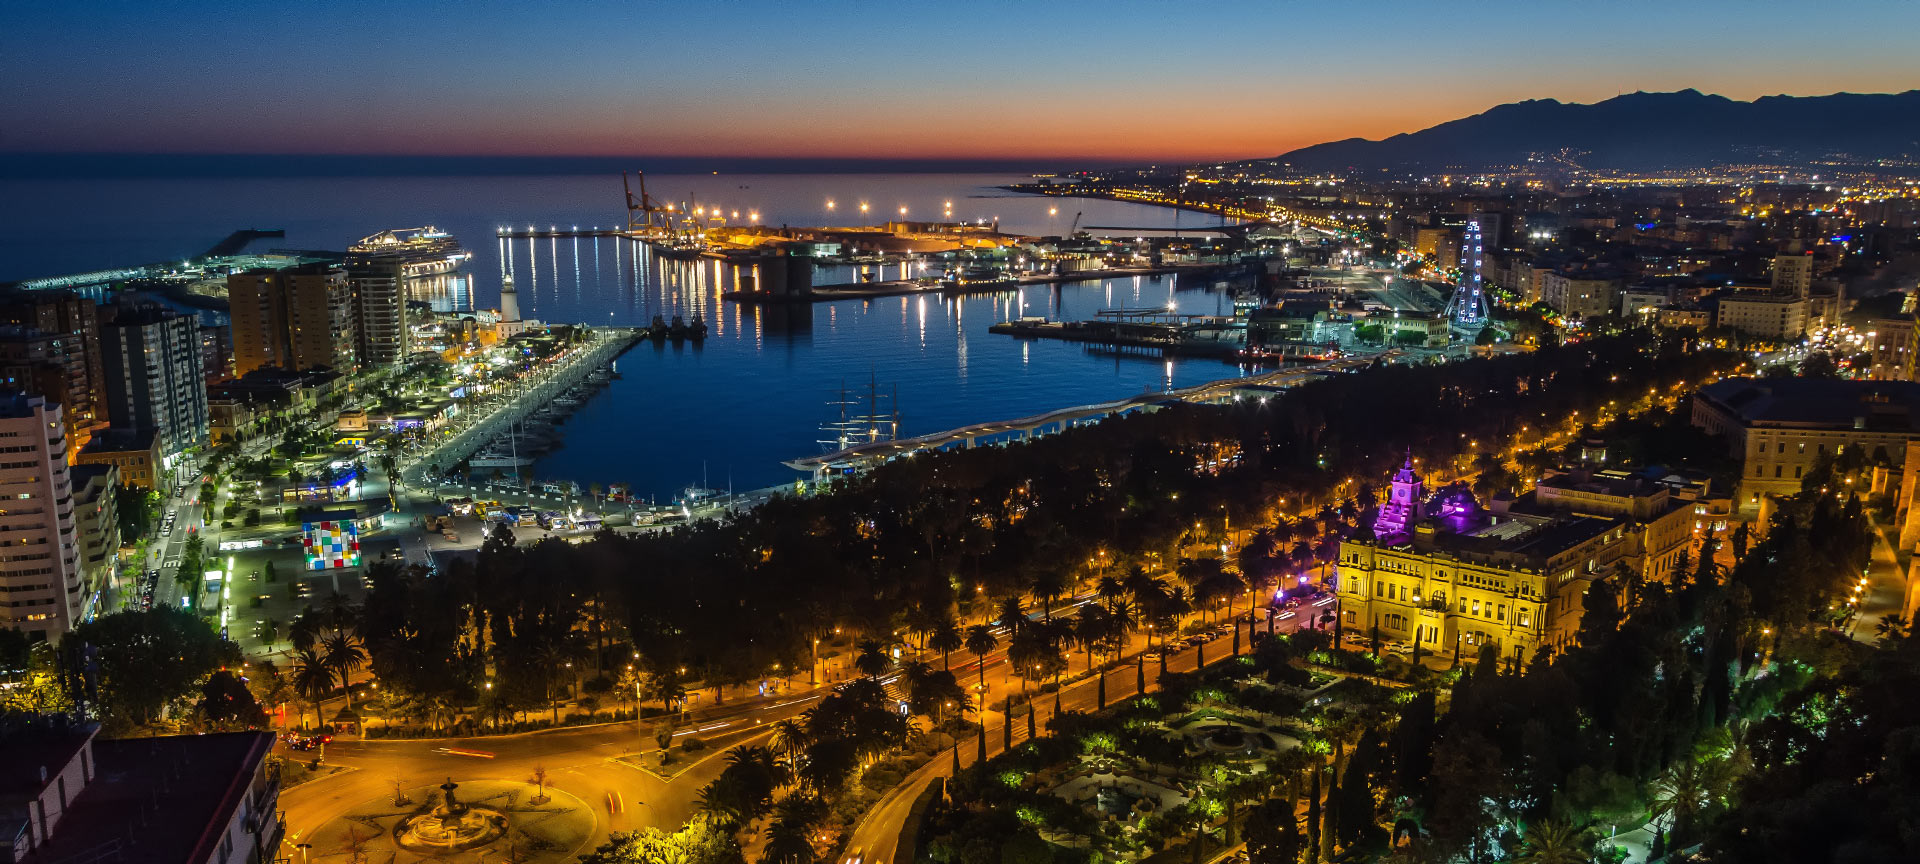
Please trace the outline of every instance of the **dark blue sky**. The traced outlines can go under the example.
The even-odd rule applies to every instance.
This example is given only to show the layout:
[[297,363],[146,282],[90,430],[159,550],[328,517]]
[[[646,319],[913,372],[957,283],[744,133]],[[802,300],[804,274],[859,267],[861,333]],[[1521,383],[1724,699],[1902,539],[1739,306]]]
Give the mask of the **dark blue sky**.
[[259,3],[12,0],[0,16],[0,151],[457,154],[672,154],[737,156],[1214,158],[1268,155],[1327,139],[1400,133],[1525,97],[1590,101],[1636,90],[1700,89],[1742,99],[1777,93],[1884,92],[1920,88],[1920,4],[1892,0],[1839,4],[1771,2],[1142,3],[982,2],[581,2]]

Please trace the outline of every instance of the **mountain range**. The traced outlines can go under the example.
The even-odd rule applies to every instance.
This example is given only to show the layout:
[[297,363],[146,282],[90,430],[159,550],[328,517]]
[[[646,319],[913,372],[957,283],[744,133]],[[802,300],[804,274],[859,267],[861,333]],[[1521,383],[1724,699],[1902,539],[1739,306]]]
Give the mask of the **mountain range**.
[[1699,167],[1733,163],[1799,164],[1843,154],[1857,160],[1920,156],[1920,89],[1894,94],[1837,94],[1810,97],[1768,96],[1745,102],[1690,89],[1669,93],[1634,92],[1588,105],[1545,99],[1503,104],[1482,113],[1376,141],[1356,138],[1314,145],[1277,156],[1276,160],[1306,171],[1479,169],[1521,164],[1531,159],[1564,159],[1581,167],[1632,170]]

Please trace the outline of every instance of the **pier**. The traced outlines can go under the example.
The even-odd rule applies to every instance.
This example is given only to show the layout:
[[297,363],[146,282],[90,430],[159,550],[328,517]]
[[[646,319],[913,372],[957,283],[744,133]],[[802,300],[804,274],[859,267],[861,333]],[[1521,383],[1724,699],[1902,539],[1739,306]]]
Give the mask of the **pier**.
[[1265,392],[1297,385],[1332,373],[1345,372],[1392,360],[1400,352],[1391,350],[1375,355],[1351,357],[1238,378],[1224,379],[1160,393],[1145,393],[1113,401],[1062,409],[1013,420],[985,422],[922,436],[867,443],[823,455],[787,461],[786,466],[810,475],[815,484],[839,475],[859,472],[892,460],[925,451],[996,444],[1027,439],[1141,411],[1150,411],[1175,403],[1209,404],[1235,401],[1249,390]]
[[803,294],[785,294],[767,291],[730,291],[722,294],[722,299],[747,304],[764,305],[798,302],[828,302],[852,299],[873,299],[924,294],[955,296],[1009,292],[1027,287],[1148,276],[1175,275],[1209,276],[1232,270],[1235,265],[1207,264],[1187,264],[1071,271],[1063,273],[1025,275],[1009,279],[965,282],[946,280],[891,280],[811,286],[810,292]]
[[607,365],[642,338],[643,331],[633,328],[601,328],[592,328],[595,338],[591,344],[574,349],[575,355],[557,366],[549,365],[515,381],[510,392],[499,397],[493,410],[470,421],[430,447],[409,458],[402,472],[417,480],[423,467],[443,470],[468,458],[490,440],[515,423],[520,422],[584,379],[591,372]]
[[554,225],[545,230],[530,226],[524,229],[506,228],[496,229],[496,237],[500,239],[558,239],[612,237],[625,237],[638,240],[623,229],[609,227],[605,228],[597,226],[583,229],[576,225],[563,230]]
[[1217,316],[1181,314],[1159,309],[1117,309],[1099,311],[1093,321],[1055,322],[1042,319],[1026,318],[991,325],[988,332],[1028,339],[1051,339],[1080,342],[1101,346],[1120,353],[1165,357],[1181,356],[1230,357],[1245,348],[1245,321]]

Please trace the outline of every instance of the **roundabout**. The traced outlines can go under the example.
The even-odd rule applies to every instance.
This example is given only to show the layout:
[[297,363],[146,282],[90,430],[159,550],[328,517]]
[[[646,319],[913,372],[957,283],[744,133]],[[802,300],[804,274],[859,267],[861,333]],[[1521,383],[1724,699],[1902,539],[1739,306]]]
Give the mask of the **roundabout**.
[[595,834],[597,820],[588,805],[568,792],[523,782],[492,780],[455,781],[449,777],[445,783],[401,790],[393,794],[359,804],[311,834],[310,862],[365,860],[433,860],[484,852],[527,864],[573,861]]

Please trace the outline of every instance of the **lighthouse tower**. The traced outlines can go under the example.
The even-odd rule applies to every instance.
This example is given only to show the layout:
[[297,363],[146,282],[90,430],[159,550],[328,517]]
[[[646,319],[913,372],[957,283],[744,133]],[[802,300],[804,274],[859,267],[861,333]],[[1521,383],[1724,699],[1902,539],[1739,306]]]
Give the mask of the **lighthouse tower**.
[[517,299],[517,293],[512,275],[503,273],[502,280],[500,307],[500,318],[503,323],[518,323],[521,319]]

